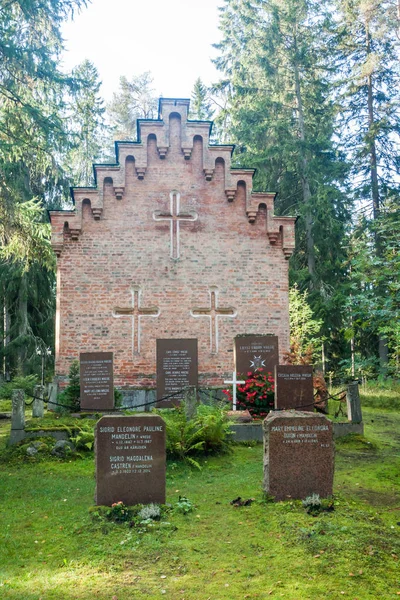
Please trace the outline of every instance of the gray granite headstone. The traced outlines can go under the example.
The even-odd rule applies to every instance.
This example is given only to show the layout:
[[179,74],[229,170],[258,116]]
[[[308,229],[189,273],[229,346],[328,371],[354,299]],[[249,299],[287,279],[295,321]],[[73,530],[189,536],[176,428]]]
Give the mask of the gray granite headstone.
[[57,403],[57,398],[59,385],[57,381],[55,379],[53,382],[48,384],[48,402],[47,407],[49,411],[60,412],[62,407],[60,407]]
[[264,437],[264,491],[279,501],[290,498],[297,499],[303,499],[315,493],[322,497],[331,496],[333,489],[334,459],[333,432],[332,423],[324,415],[306,412],[290,411],[270,412],[263,423]]
[[96,481],[95,504],[100,505],[109,505],[121,501],[127,505],[156,503],[164,505],[166,496],[166,440],[165,423],[161,417],[154,415],[145,415],[128,417],[112,416],[103,417],[97,422],[95,444]]
[[347,392],[346,396],[347,402],[347,406],[348,420],[353,423],[362,423],[362,418],[361,401],[360,399],[358,382],[356,381],[348,384]]
[[44,415],[44,400],[43,402],[44,394],[44,386],[40,385],[36,385],[34,388],[34,399],[32,405],[32,418],[42,418]]
[[23,390],[12,390],[12,410],[11,423],[10,444],[14,444],[24,439],[25,435],[25,394]]
[[134,389],[132,390],[121,390],[122,396],[122,401],[121,406],[122,408],[140,412],[148,412],[152,410],[155,406],[156,402],[156,390],[152,389]]

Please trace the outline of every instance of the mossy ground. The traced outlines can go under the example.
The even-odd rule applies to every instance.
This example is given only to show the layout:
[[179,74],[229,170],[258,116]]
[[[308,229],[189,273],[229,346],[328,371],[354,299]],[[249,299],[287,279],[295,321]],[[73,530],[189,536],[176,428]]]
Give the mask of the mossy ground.
[[[1,463],[0,598],[16,600],[100,599],[105,600],[148,600],[160,597],[184,600],[217,600],[283,598],[287,600],[312,600],[345,598],[369,600],[396,598],[400,593],[400,414],[364,407],[365,436],[350,436],[336,442],[335,511],[312,517],[305,512],[300,502],[265,503],[262,493],[262,445],[237,446],[231,454],[205,459],[201,471],[170,462],[167,471],[167,501],[175,506],[180,495],[189,498],[196,510],[186,515],[171,510],[155,528],[141,530],[127,525],[93,520],[88,508],[93,505],[94,481],[94,462],[91,454],[80,460],[62,461],[54,458],[40,461]],[[238,496],[255,499],[251,506],[235,508],[229,502]],[[10,424],[0,423],[4,441]]]

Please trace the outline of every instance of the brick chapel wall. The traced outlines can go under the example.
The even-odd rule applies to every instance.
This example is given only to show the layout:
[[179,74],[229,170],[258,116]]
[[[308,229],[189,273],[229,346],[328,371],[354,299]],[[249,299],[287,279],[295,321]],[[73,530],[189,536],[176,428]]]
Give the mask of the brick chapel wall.
[[[65,217],[60,213],[52,215],[53,235],[58,252],[57,329],[56,375],[62,378],[67,375],[71,361],[79,357],[79,352],[114,351],[115,385],[119,387],[155,387],[156,338],[198,338],[200,385],[219,385],[233,369],[233,339],[237,334],[278,334],[281,354],[289,348],[288,287],[288,262],[283,251],[285,242],[279,222],[272,237],[267,235],[267,227],[271,229],[272,207],[268,199],[252,205],[254,222],[249,222],[249,181],[239,180],[235,185],[235,199],[228,203],[226,191],[229,155],[222,147],[220,152],[214,150],[211,161],[207,153],[207,135],[197,133],[193,138],[190,159],[185,158],[181,148],[185,134],[182,116],[173,113],[168,121],[169,143],[165,158],[160,158],[159,149],[161,136],[159,126],[142,140],[147,162],[144,178],[138,179],[138,161],[133,144],[127,157],[119,157],[125,172],[122,199],[117,200],[115,191],[118,172],[111,170],[99,185],[103,190],[101,217],[95,219],[100,193],[75,191],[79,198],[75,213],[65,213],[66,225],[60,221]],[[180,194],[180,211],[197,219],[179,223],[179,259],[171,258],[171,221],[155,219],[170,209],[170,195],[173,190]],[[209,307],[212,293],[219,309],[230,308],[232,314],[218,317],[218,335],[211,336],[209,316],[191,316],[198,308]],[[121,308],[128,309],[139,300],[142,309],[149,308],[152,314],[143,315],[132,324],[132,316],[118,314]],[[205,161],[214,167],[212,181],[205,179]]]

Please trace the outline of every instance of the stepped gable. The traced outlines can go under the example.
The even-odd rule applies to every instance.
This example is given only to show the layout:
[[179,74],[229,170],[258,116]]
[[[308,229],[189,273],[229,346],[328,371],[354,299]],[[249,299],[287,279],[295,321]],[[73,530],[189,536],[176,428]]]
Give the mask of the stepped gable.
[[[226,199],[226,212],[235,202],[244,201],[244,216],[250,224],[254,224],[261,210],[266,212],[266,235],[271,246],[280,247],[286,260],[293,254],[295,243],[294,229],[295,217],[274,217],[274,203],[275,193],[267,192],[252,192],[252,181],[255,169],[239,169],[231,167],[231,157],[234,145],[213,145],[209,141],[212,122],[188,120],[189,100],[160,98],[158,119],[139,119],[137,123],[137,141],[115,141],[116,164],[93,164],[96,187],[71,187],[71,194],[75,206],[75,210],[49,211],[52,228],[51,244],[57,256],[62,253],[66,240],[76,241],[82,232],[83,224],[83,205],[88,204],[94,221],[101,221],[104,216],[104,199],[106,186],[111,187],[115,203],[124,199],[127,186],[127,178],[132,175],[140,182],[145,180],[148,167],[149,143],[155,142],[160,163],[160,176],[163,168],[168,169],[168,157],[171,147],[171,137],[176,133],[170,131],[170,115],[179,115],[181,123],[180,150],[185,161],[191,161],[195,140],[202,140],[202,171],[206,182],[212,182],[218,163],[224,166],[223,186]],[[239,189],[245,193],[238,194]],[[225,219],[222,212],[220,218]]]
[[57,254],[56,375],[62,383],[67,380],[70,363],[82,352],[114,352],[114,384],[123,389],[154,389],[156,378],[156,345],[158,339],[198,339],[199,385],[219,385],[233,369],[233,341],[236,335],[269,333],[278,336],[281,355],[289,349],[288,260],[294,249],[294,218],[273,216],[274,193],[252,193],[253,169],[231,168],[232,145],[210,145],[211,122],[188,120],[189,99],[160,99],[158,120],[138,120],[138,142],[116,141],[116,165],[94,165],[96,186],[92,188],[72,188],[74,210],[50,212],[53,248]]

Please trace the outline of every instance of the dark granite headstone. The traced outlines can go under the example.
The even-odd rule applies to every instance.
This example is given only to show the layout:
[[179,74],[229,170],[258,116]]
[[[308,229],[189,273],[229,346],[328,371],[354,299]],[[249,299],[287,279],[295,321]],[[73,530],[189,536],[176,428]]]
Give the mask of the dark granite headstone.
[[95,501],[96,505],[109,505],[121,501],[127,505],[156,503],[164,505],[166,496],[166,442],[165,423],[160,416],[143,416],[122,417],[116,416],[102,417],[98,422],[96,428],[95,455],[96,459],[96,484]]
[[157,339],[157,400],[172,394],[177,394],[167,400],[158,402],[156,406],[162,408],[174,406],[185,397],[186,391],[179,392],[190,386],[197,387],[198,381],[198,354],[197,339]]
[[283,500],[288,498],[303,499],[314,493],[324,497],[331,496],[333,487],[334,461],[334,453],[332,423],[323,415],[313,413],[288,411],[270,413],[263,422],[264,438],[264,491],[278,500]]
[[82,410],[112,410],[114,407],[113,366],[113,352],[93,352],[89,353],[80,353],[80,384],[81,388],[80,405]]
[[238,376],[247,376],[247,372],[253,372],[257,369],[261,369],[265,372],[271,372],[273,375],[275,366],[279,363],[279,358],[278,337],[273,335],[242,335],[235,338],[234,354],[235,368]]
[[313,367],[304,365],[277,365],[275,371],[275,410],[286,409],[294,409],[302,411],[313,411],[314,406],[313,387]]

